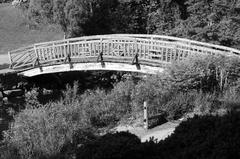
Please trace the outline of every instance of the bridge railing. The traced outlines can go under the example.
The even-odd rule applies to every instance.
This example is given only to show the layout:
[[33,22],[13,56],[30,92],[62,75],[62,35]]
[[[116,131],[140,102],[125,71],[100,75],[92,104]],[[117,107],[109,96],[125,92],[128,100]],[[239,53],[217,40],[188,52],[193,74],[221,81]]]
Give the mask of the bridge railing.
[[238,50],[222,46],[215,45],[179,38],[165,36],[151,35],[123,34],[114,34],[112,35],[102,35],[82,37],[49,42],[39,43],[34,45],[9,52],[9,57],[12,69],[29,69],[37,65],[49,65],[60,64],[66,62],[97,62],[97,58],[102,54],[104,61],[132,63],[134,59],[138,58],[138,62],[147,65],[161,66],[172,62],[181,60],[190,56],[201,55],[212,55],[235,56],[240,56],[240,51]]

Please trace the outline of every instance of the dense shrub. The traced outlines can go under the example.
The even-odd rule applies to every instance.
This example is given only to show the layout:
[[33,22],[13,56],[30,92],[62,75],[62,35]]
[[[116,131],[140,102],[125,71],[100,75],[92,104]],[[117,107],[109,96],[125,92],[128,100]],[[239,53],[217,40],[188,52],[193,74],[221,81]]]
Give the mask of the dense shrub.
[[206,93],[200,92],[195,95],[194,104],[194,111],[193,109],[194,114],[203,115],[212,114],[210,113],[215,113],[219,110],[224,108],[221,101],[220,102],[219,96],[215,93]]
[[124,157],[135,147],[140,145],[140,139],[136,136],[127,132],[118,132],[120,133],[111,134],[107,134],[94,141],[84,145],[79,149],[77,154],[77,158],[82,159],[99,159],[106,158],[104,159],[111,158],[120,159]]
[[171,79],[173,85],[180,90],[187,91],[192,89],[201,90],[205,92],[223,91],[225,89],[229,86],[236,82],[238,78],[238,74],[240,73],[239,68],[239,59],[230,57],[214,56],[200,56],[198,57],[190,58],[177,63],[173,63],[167,70],[169,72]]
[[7,3],[13,1],[11,0],[0,0],[0,3]]
[[108,92],[101,90],[98,89],[93,91],[87,91],[82,95],[81,96],[81,105],[83,105],[87,113],[90,118],[91,122],[92,125],[98,127],[105,127],[113,124],[120,120],[124,115],[130,114],[132,113],[131,96],[132,92],[134,89],[134,85],[133,81],[129,80],[126,81],[117,83],[112,90]]
[[0,153],[1,151],[0,155],[0,159],[19,159],[20,157],[20,156],[17,149],[14,147],[10,145],[5,144],[7,143],[1,142],[0,145]]
[[171,99],[171,95],[174,89],[173,89],[171,84],[169,80],[167,79],[169,78],[167,74],[160,74],[156,76],[154,75],[148,76],[137,84],[135,87],[134,91],[132,94],[132,101],[133,106],[136,111],[143,111],[143,105],[144,101],[147,101],[149,106],[149,109],[154,110],[155,110],[162,107],[161,106]]
[[95,127],[105,127],[117,121],[116,115],[114,111],[114,107],[112,107],[107,99],[107,95],[105,91],[97,89],[98,90],[92,91],[87,91],[80,97],[82,98],[81,105],[83,105],[86,112],[90,119],[91,124]]
[[159,151],[164,150],[170,150],[166,154],[166,159],[168,155],[172,156],[176,158],[183,158],[187,159],[194,158],[198,159],[199,158],[239,158],[240,156],[239,145],[240,147],[240,137],[239,133],[240,129],[240,113],[229,114],[224,116],[196,116],[193,118],[181,123],[176,129],[174,134],[170,137],[164,141],[159,144]]
[[[43,106],[41,105],[37,107],[28,107],[15,116],[14,117],[14,122],[11,127],[9,131],[5,132],[5,140],[10,145],[14,146],[19,152],[22,158],[39,158],[43,156],[50,156],[58,153],[66,142],[72,141],[72,137],[75,131],[81,129],[86,129],[89,125],[88,118],[84,112],[79,100],[69,100],[66,92],[66,97],[58,102],[48,104]],[[73,90],[69,88],[68,92]]]
[[240,109],[240,100],[239,96],[240,94],[239,89],[239,85],[235,85],[237,86],[230,87],[229,89],[225,90],[224,94],[223,95],[220,99],[222,102],[222,107],[229,111],[234,111],[238,109]]
[[196,96],[200,93],[193,91],[195,92],[180,92],[174,93],[171,95],[171,99],[165,104],[161,105],[162,110],[166,112],[168,116],[167,115],[168,119],[172,119],[175,120],[180,118],[185,114],[189,112],[193,111],[194,107],[195,107],[194,103]]

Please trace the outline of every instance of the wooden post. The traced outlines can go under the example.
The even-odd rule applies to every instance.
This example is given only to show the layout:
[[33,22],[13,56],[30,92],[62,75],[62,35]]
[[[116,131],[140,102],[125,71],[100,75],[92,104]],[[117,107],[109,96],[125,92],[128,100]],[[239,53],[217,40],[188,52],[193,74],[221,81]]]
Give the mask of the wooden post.
[[144,101],[144,128],[147,129],[148,129],[148,105],[146,101]]
[[41,73],[43,70],[41,66],[41,64],[39,60],[39,58],[37,58],[34,63],[33,67],[34,67],[38,66],[40,70]]

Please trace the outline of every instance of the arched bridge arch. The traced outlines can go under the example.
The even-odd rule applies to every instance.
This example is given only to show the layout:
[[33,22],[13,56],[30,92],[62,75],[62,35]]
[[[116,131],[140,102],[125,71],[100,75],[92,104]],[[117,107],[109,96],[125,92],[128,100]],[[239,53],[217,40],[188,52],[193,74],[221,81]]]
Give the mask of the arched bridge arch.
[[148,73],[155,73],[163,71],[165,66],[174,62],[179,61],[192,56],[201,55],[212,55],[235,56],[239,56],[240,52],[239,50],[227,47],[200,42],[180,38],[156,35],[128,34],[114,34],[112,35],[101,35],[81,37],[35,44],[31,46],[14,50],[9,52],[9,57],[12,69],[19,71],[22,74],[29,77],[42,74],[71,71],[92,70],[106,70],[129,71]]

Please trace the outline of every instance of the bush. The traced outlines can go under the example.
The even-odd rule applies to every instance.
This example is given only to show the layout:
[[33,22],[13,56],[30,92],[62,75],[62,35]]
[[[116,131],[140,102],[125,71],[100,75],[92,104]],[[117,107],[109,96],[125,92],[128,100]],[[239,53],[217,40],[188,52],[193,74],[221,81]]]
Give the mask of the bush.
[[234,111],[240,109],[240,100],[239,98],[240,92],[238,87],[240,86],[238,84],[237,86],[231,87],[225,91],[221,99],[222,103],[222,107],[228,110],[229,111]]
[[107,92],[98,89],[93,91],[86,91],[81,97],[81,105],[83,105],[87,113],[90,118],[91,122],[92,125],[99,128],[104,127],[106,127],[114,124],[117,122],[124,116],[132,113],[131,96],[132,93],[134,89],[134,85],[133,81],[129,80],[126,81],[117,83],[111,91]]
[[167,118],[171,120],[175,120],[180,118],[185,114],[191,112],[194,108],[194,103],[195,99],[198,94],[198,92],[194,91],[192,92],[177,92],[173,94],[172,95],[171,99],[165,104],[164,103],[161,107],[163,111],[167,113]]
[[50,103],[46,105],[37,107],[28,107],[15,116],[14,117],[14,121],[15,121],[9,131],[5,132],[5,140],[8,144],[12,145],[17,148],[22,158],[39,158],[45,156],[50,156],[59,153],[64,144],[68,142],[72,141],[72,137],[75,131],[81,129],[86,129],[89,125],[88,119],[85,113],[83,108],[80,104],[80,101],[76,99],[71,101],[65,97],[61,101],[54,103]]
[[140,139],[136,136],[127,132],[118,132],[120,133],[111,134],[107,134],[94,141],[82,146],[79,150],[77,154],[77,158],[82,159],[100,159],[105,158],[105,159],[109,158],[119,159],[128,157],[125,155],[128,154],[135,147],[140,145]]
[[137,84],[135,87],[133,94],[132,92],[133,107],[134,107],[136,111],[143,111],[143,105],[144,101],[147,101],[150,108],[154,110],[160,107],[164,104],[171,99],[171,95],[174,89],[172,87],[169,80],[168,79],[168,75],[164,74],[159,75],[155,76],[156,75],[148,76]]
[[238,58],[218,56],[199,56],[201,57],[196,57],[184,60],[177,63],[173,63],[167,70],[171,78],[173,85],[179,90],[187,91],[193,89],[197,90],[201,90],[204,92],[208,92],[223,91],[229,86],[233,83],[237,81],[239,72],[240,74],[239,65],[239,60]]
[[0,153],[1,151],[0,155],[0,159],[19,159],[20,157],[20,156],[17,149],[11,145],[7,145],[6,143],[0,143]]
[[200,93],[196,94],[194,102],[194,111],[193,109],[194,114],[203,115],[211,114],[212,113],[216,113],[218,110],[223,108],[222,105],[221,101],[219,100],[219,96],[215,93],[208,93],[198,92]]
[[200,158],[204,158],[208,159],[213,158],[220,158],[224,159],[231,158],[239,158],[240,156],[239,145],[240,147],[240,137],[239,133],[240,129],[240,113],[231,113],[224,116],[196,116],[193,118],[181,123],[176,129],[173,135],[159,144],[160,149],[158,151],[169,150],[164,154],[165,158],[183,158],[188,159],[196,158],[196,159]]

